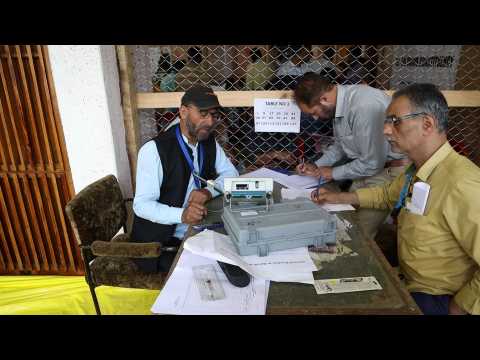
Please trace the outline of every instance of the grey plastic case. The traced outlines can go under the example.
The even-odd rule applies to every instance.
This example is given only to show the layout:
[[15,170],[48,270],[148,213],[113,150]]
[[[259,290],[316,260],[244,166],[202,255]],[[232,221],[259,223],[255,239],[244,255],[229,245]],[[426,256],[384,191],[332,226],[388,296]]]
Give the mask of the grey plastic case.
[[334,216],[307,199],[298,201],[284,202],[271,205],[269,211],[265,212],[265,206],[257,206],[241,211],[235,210],[225,207],[222,216],[225,228],[241,256],[250,255],[266,256],[271,251],[290,249],[309,245],[320,246],[327,244],[334,244],[336,240],[336,221]]

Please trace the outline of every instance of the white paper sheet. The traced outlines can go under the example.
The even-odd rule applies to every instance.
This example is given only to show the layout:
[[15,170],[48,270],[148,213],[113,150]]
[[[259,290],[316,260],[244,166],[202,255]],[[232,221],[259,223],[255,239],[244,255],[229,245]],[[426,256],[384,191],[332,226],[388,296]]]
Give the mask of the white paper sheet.
[[262,168],[256,170],[242,175],[239,177],[248,178],[271,178],[276,182],[284,186],[288,186],[291,185],[288,179],[289,177],[288,175],[262,167]]
[[327,204],[329,203],[321,205],[321,207],[330,212],[349,211],[354,211],[355,209],[354,207],[348,204]]
[[189,238],[184,242],[184,248],[195,254],[239,266],[256,278],[281,282],[298,282],[302,283],[313,284],[313,278],[312,271],[316,270],[315,265],[309,255],[307,247],[271,252],[268,256],[260,257],[255,255],[247,256],[240,256],[237,251],[229,236],[209,230],[205,230]]
[[282,180],[288,177],[288,175],[280,173],[281,172],[274,171],[264,167],[258,169],[251,172],[240,175],[240,177],[247,178],[273,178],[276,182],[278,178]]
[[299,108],[293,100],[289,99],[255,99],[254,104],[254,112],[255,132],[283,132],[300,133],[300,117],[301,113]]
[[300,189],[306,189],[318,186],[319,182],[317,178],[311,176],[291,175],[284,179],[284,183],[282,185],[289,187],[287,188]]
[[305,198],[310,199],[311,197],[311,193],[314,189],[298,189],[282,188],[281,191],[281,195],[283,200],[293,200],[299,198]]
[[[264,315],[266,310],[269,282],[264,280],[256,279],[252,277],[250,283],[247,287],[241,288],[235,287],[229,282],[216,261],[193,254],[187,250],[183,250],[178,262],[170,277],[151,308],[152,312],[157,314],[200,315],[206,314],[217,315]],[[212,264],[215,267],[218,277],[226,295],[223,299],[211,301],[205,301],[201,300],[200,294],[193,278],[192,266]]]
[[[282,188],[281,193],[282,199],[287,200],[291,200],[299,198],[305,198],[310,199],[312,190],[310,189],[288,189]],[[326,210],[330,212],[347,211],[351,211],[356,209],[352,206],[347,204],[324,204],[320,206]]]
[[263,177],[268,178],[272,178],[276,182],[288,188],[297,189],[305,189],[313,187],[318,186],[318,179],[314,177],[308,176],[292,175],[288,175],[263,167],[256,170],[242,175],[239,177],[244,177],[259,178]]

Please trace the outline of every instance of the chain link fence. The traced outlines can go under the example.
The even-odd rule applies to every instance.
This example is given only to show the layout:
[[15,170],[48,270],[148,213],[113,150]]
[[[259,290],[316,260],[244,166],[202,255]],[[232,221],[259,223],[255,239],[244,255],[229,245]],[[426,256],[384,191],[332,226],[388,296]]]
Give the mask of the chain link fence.
[[[389,45],[291,45],[287,46],[265,45],[168,45],[153,46],[131,46],[137,92],[162,92],[183,91],[198,83],[209,85],[216,91],[275,90],[287,90],[293,88],[298,77],[309,71],[317,72],[339,84],[366,84],[384,90],[394,90],[414,82],[432,82],[444,90],[479,90],[480,84],[480,46],[444,45]],[[332,136],[331,122],[317,121],[302,113],[300,133],[255,133],[253,107],[225,108],[225,119],[216,129],[217,139],[240,172],[248,171],[265,166],[292,170],[300,156],[312,161],[318,158]],[[457,108],[450,108],[449,140],[458,151],[480,165],[480,131],[479,108]],[[164,129],[178,115],[178,108],[165,109],[140,109],[139,114],[142,144]]]

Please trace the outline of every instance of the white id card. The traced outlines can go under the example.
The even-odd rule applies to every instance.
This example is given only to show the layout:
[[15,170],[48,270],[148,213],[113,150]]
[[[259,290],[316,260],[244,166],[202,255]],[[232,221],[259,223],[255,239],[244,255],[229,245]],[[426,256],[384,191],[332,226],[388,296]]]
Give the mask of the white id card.
[[406,208],[412,213],[419,215],[423,215],[425,210],[428,199],[430,189],[430,185],[424,182],[416,182],[413,186],[412,196],[411,201],[407,203]]
[[374,276],[368,276],[366,277],[343,278],[341,279],[332,279],[314,280],[314,286],[316,291],[318,295],[324,294],[337,293],[356,292],[360,291],[377,290],[383,289]]

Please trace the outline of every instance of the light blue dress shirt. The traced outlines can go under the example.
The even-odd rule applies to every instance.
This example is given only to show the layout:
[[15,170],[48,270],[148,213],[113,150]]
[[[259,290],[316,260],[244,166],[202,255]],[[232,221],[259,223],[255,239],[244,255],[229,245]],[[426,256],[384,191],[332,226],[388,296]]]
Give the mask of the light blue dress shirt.
[[[136,192],[133,204],[133,209],[136,215],[153,222],[169,225],[177,224],[174,234],[175,237],[182,239],[189,225],[181,223],[181,217],[191,192],[196,189],[193,174],[190,178],[182,208],[172,207],[157,201],[160,197],[160,189],[163,179],[163,169],[160,157],[157,150],[155,142],[152,140],[143,145],[139,151],[137,164],[136,187]],[[215,180],[216,186],[223,190],[223,178],[228,177],[237,177],[239,174],[218,143],[216,141],[216,158],[215,167],[216,171],[219,175]],[[194,167],[197,172],[199,168],[197,152],[198,141],[195,146],[188,143],[188,139],[182,134],[185,143],[192,149],[194,160]],[[212,196],[219,196],[218,191],[213,191]]]

